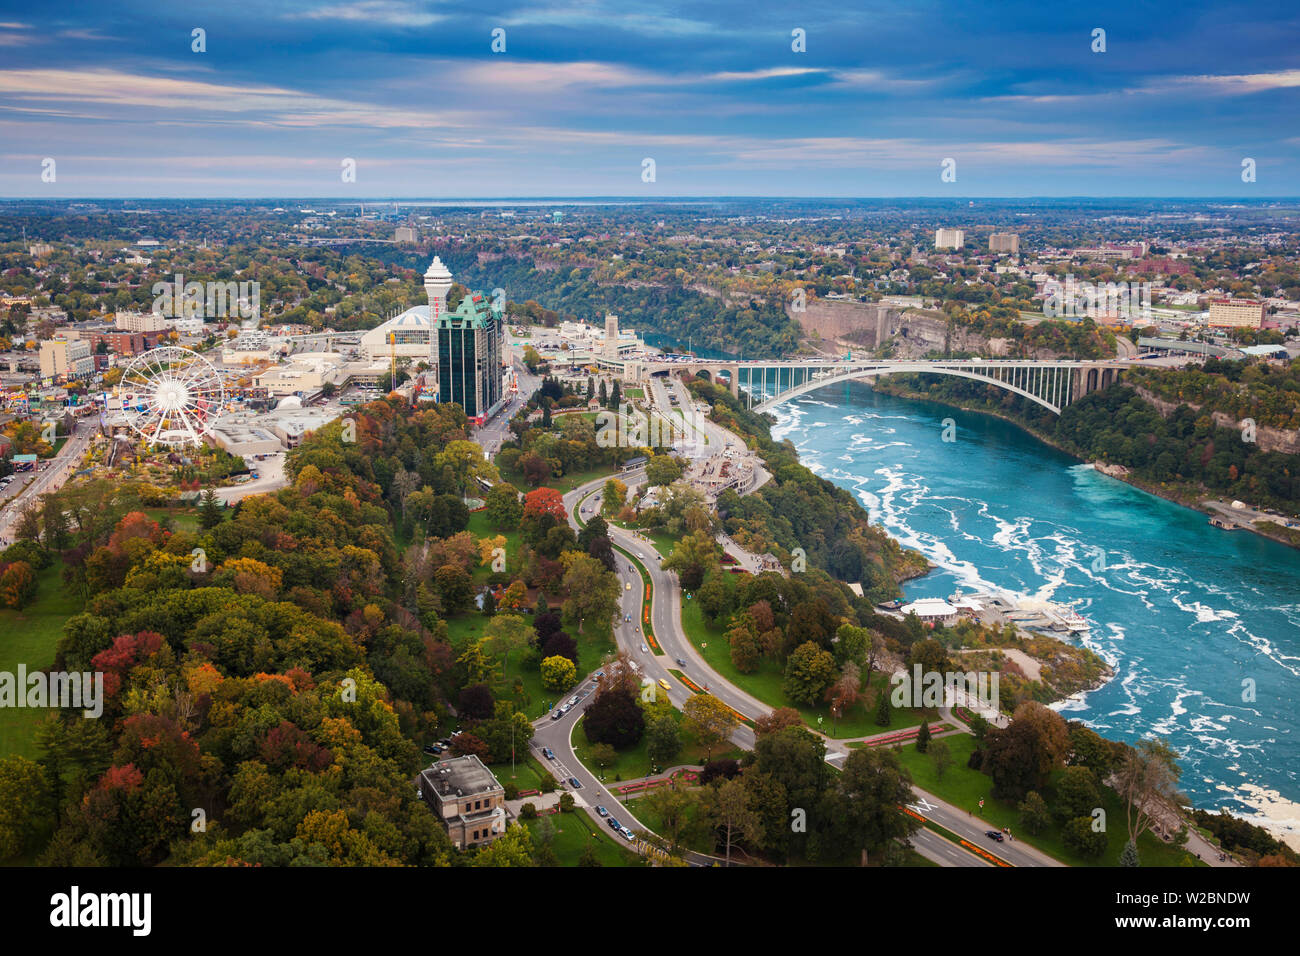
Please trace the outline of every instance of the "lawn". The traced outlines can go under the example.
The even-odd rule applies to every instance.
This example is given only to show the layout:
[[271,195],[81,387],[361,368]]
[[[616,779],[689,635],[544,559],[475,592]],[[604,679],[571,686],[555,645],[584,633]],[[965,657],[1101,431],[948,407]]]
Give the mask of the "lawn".
[[509,762],[489,765],[489,768],[501,783],[513,782],[520,791],[540,789],[543,774],[549,772],[534,758],[525,745],[520,745],[517,749],[517,757],[513,772]]
[[[485,509],[470,514],[467,530],[478,539],[493,538],[499,534],[506,539],[506,569],[508,573],[522,569],[524,560],[522,538],[518,530],[497,531],[490,525]],[[493,572],[490,564],[480,564],[473,570],[472,579],[476,586],[484,584]]]
[[[918,787],[933,793],[957,807],[972,810],[975,816],[996,828],[1009,827],[1017,840],[1027,843],[1065,863],[1075,866],[1118,866],[1120,854],[1126,841],[1124,805],[1110,788],[1102,788],[1109,843],[1107,850],[1098,858],[1085,858],[1064,845],[1061,836],[1061,828],[1054,823],[1042,833],[1031,835],[1021,825],[1017,808],[1011,803],[993,798],[991,778],[979,771],[969,769],[966,764],[977,743],[972,735],[961,734],[944,738],[948,743],[954,762],[939,779],[929,755],[918,753],[914,744],[906,744],[896,751]],[[1137,842],[1141,866],[1178,866],[1187,853],[1147,833]],[[1050,807],[1052,800],[1050,782],[1043,795]],[[983,809],[978,806],[981,797],[986,801]]]
[[[524,650],[516,650],[510,655],[509,666],[498,672],[493,681],[494,696],[500,699],[512,699],[513,682],[518,677],[522,686],[522,693],[515,701],[517,706],[532,719],[546,715],[549,707],[561,697],[568,696],[568,692],[558,693],[543,687],[539,670],[523,666]],[[590,624],[584,634],[578,634],[576,628],[567,630],[577,643],[579,655],[578,675],[580,679],[598,667],[607,655],[614,652],[612,633],[608,627],[602,632]],[[471,612],[447,619],[448,638],[457,656],[472,642],[482,637],[489,619],[479,612]],[[524,619],[531,622],[531,618],[524,614]]]
[[[550,844],[562,866],[576,867],[586,845],[594,841],[596,855],[602,866],[611,867],[630,867],[643,865],[643,860],[637,855],[619,846],[602,828],[596,825],[585,812],[577,811],[546,816],[556,830]],[[522,822],[532,833],[535,846],[542,818]]]
[[[56,558],[48,568],[38,573],[38,587],[36,601],[21,611],[0,608],[0,667],[0,671],[16,674],[19,663],[23,663],[29,673],[49,667],[54,663],[56,649],[65,621],[81,610],[81,601],[62,582],[62,561]],[[33,739],[35,728],[49,714],[50,710],[6,707],[0,709],[0,756],[17,754],[34,759],[39,755]]]
[[[707,625],[697,602],[683,598],[682,606],[682,626],[693,645],[713,668],[728,681],[772,707],[795,706],[782,691],[783,669],[775,662],[764,658],[757,671],[751,674],[741,673],[731,660],[730,650],[723,629]],[[795,707],[809,726],[836,739],[860,737],[895,731],[918,725],[925,719],[934,724],[939,718],[935,709],[893,709],[891,724],[883,727],[875,723],[875,694],[889,690],[888,676],[883,673],[874,673],[871,681],[872,695],[868,702],[855,705],[837,722],[833,721],[827,703],[815,707],[801,706]]]
[[[579,720],[571,737],[575,752],[580,760],[590,771],[603,779],[608,784],[646,777],[666,769],[653,765],[648,755],[645,737],[632,747],[619,751],[617,760],[602,771],[589,757],[591,746],[583,727],[583,721]],[[667,766],[692,765],[703,765],[705,761],[705,751],[692,734],[682,730],[683,747]],[[711,759],[729,758],[739,759],[743,753],[726,742],[713,747]],[[674,709],[671,713],[681,728],[682,714]]]

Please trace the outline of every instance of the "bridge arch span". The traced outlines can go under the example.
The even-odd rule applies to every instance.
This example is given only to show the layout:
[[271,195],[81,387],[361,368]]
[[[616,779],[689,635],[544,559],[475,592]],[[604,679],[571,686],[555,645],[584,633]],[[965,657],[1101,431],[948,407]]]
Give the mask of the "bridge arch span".
[[[831,385],[898,373],[920,373],[950,375],[994,386],[1021,396],[1059,415],[1062,409],[1048,401],[1018,386],[992,377],[971,372],[961,369],[918,365],[873,369],[860,369],[803,383],[772,398],[768,398],[753,407],[753,411],[764,412],[786,401]],[[1068,377],[1065,387],[1067,396],[1073,383]],[[1097,369],[1091,369],[1091,374],[1096,375]]]

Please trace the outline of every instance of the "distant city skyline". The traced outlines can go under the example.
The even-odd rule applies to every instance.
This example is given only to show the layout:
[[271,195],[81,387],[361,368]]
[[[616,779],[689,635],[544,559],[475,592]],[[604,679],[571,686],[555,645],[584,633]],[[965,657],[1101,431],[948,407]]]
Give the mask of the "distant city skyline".
[[[203,11],[144,1],[113,7],[77,0],[46,8],[0,0],[0,198],[307,198],[336,201],[600,199],[667,201],[700,197],[989,199],[1099,197],[1265,200],[1297,194],[1300,138],[1288,120],[1300,111],[1300,12],[1294,4],[1118,3],[1052,10],[1020,0],[995,5],[810,3],[795,9],[756,9],[742,0],[708,4],[666,3],[657,12],[620,0],[480,4],[407,0],[228,2]],[[355,182],[342,181],[347,159],[355,160]],[[55,160],[53,181],[41,178],[45,159]],[[646,159],[654,160],[654,182],[642,181]],[[1242,181],[1246,159],[1253,160],[1255,182]]]

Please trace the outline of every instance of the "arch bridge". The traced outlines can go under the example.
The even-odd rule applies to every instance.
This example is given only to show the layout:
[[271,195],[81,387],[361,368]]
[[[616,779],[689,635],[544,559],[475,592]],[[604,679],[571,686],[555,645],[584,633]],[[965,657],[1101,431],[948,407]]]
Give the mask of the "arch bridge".
[[683,359],[670,359],[626,363],[625,378],[630,382],[642,382],[652,376],[682,371],[692,374],[704,371],[716,382],[726,379],[733,395],[740,397],[743,391],[747,407],[762,413],[784,402],[830,385],[898,373],[943,374],[989,384],[1023,397],[1059,415],[1066,406],[1091,392],[1115,383],[1124,369],[1136,363],[1123,361],[1013,360],[883,360],[727,361]]

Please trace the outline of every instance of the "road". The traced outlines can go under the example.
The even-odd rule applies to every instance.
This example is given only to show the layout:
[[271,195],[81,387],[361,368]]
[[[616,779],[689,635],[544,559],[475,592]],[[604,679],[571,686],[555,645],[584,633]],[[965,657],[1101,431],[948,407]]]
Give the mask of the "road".
[[269,493],[287,485],[288,481],[285,471],[286,452],[276,452],[261,462],[251,455],[246,462],[249,468],[258,471],[259,477],[248,482],[214,489],[215,494],[223,503],[231,504],[254,495]]
[[518,384],[517,394],[486,424],[481,428],[476,429],[470,438],[481,446],[489,459],[494,458],[509,434],[509,423],[526,404],[531,395],[540,387],[541,377],[530,374],[520,363],[515,363],[514,368]]
[[[0,515],[0,544],[7,544],[11,539],[14,526],[27,506],[38,501],[41,495],[58,491],[67,480],[76,470],[92,441],[96,430],[92,422],[79,420],[75,423],[73,432],[55,458],[39,463],[39,470],[15,495],[1,506]],[[20,475],[10,484],[15,487],[21,479]]]
[[[767,714],[773,708],[733,685],[711,668],[685,635],[680,625],[681,593],[675,574],[660,568],[661,558],[650,543],[635,533],[610,525],[609,532],[614,545],[636,557],[646,570],[652,585],[651,624],[661,653],[641,652],[642,638],[639,626],[641,575],[628,573],[627,559],[620,555],[618,567],[619,578],[633,585],[624,591],[623,614],[632,614],[632,623],[621,622],[614,634],[620,648],[627,651],[648,679],[668,681],[668,697],[679,710],[692,692],[668,671],[672,666],[749,719]],[[1065,865],[1018,841],[996,843],[985,835],[990,826],[973,814],[979,808],[957,808],[936,796],[913,786],[918,802],[913,809],[928,819],[1017,866],[1060,866]],[[934,838],[947,845],[941,848],[928,835],[912,842],[917,851],[942,865],[985,865],[985,861],[940,837]],[[579,517],[585,522],[599,512],[598,494],[603,490],[604,478],[583,485],[564,496],[565,507],[575,528]],[[841,742],[821,735],[827,749],[826,762],[841,767],[851,750]],[[578,763],[565,737],[557,748],[555,735],[547,735],[548,742],[538,746],[550,746],[567,765]],[[743,724],[731,738],[739,746],[750,751],[754,746],[754,732]],[[644,481],[643,469],[621,478],[631,486]],[[602,788],[598,791],[602,799],[612,795]],[[574,715],[555,723],[565,726]],[[585,787],[589,786],[581,775],[575,774]]]

